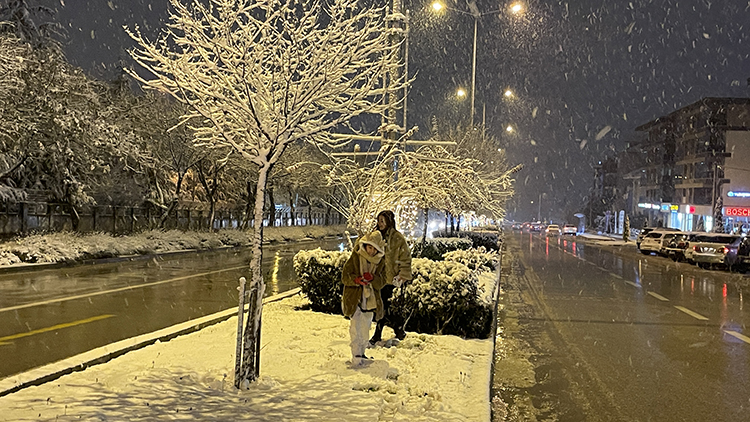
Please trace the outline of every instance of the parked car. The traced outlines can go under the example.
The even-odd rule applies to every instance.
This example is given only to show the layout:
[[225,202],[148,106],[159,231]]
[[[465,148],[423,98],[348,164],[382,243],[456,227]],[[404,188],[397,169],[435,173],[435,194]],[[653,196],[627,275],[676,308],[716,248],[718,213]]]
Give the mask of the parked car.
[[513,222],[511,225],[511,229],[514,230],[519,230],[519,232],[522,228],[522,223],[518,222]]
[[670,240],[676,236],[679,233],[673,229],[669,230],[663,230],[659,229],[650,231],[642,240],[638,249],[644,254],[649,254],[654,253],[666,256],[665,254],[666,248]]
[[577,235],[577,228],[575,225],[569,224],[565,224],[562,228],[561,233],[564,235],[573,235],[573,236]]
[[747,272],[750,268],[750,236],[746,236],[739,238],[734,242],[728,246],[728,251],[726,255],[726,260],[727,264],[731,270],[736,270],[740,272]]
[[681,232],[670,239],[664,251],[666,256],[677,262],[682,262],[686,260],[686,250],[688,249],[690,241],[700,234],[706,234],[703,232]]
[[560,235],[561,231],[558,225],[552,224],[550,226],[549,224],[545,230],[546,237],[547,236],[556,236]]
[[667,228],[661,227],[663,228],[655,227],[646,227],[642,229],[641,230],[636,239],[636,245],[639,250],[640,246],[644,238],[650,233],[655,230],[666,231],[679,231],[679,230],[671,228]]
[[692,245],[692,255],[691,260],[697,264],[700,268],[711,268],[717,265],[728,267],[726,257],[729,251],[729,246],[740,238],[740,235],[724,234],[717,234],[698,235],[695,241]]

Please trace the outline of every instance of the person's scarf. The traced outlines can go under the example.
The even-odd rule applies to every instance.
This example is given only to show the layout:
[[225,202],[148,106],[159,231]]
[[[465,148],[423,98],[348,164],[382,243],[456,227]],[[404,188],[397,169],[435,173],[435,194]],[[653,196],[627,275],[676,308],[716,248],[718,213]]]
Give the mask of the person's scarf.
[[[357,251],[360,262],[360,275],[364,275],[364,273],[368,272],[374,275],[374,272],[383,257],[383,254],[379,253],[374,256],[369,255],[366,251],[364,245],[360,244]],[[361,308],[365,311],[376,310],[377,304],[373,287],[369,284],[363,287],[361,300],[360,298]]]

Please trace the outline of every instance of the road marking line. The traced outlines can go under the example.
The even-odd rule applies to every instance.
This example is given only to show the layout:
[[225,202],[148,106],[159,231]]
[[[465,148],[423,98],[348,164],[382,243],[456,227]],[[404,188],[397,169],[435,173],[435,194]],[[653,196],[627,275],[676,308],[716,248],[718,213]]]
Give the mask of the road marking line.
[[680,306],[675,306],[675,308],[699,320],[703,320],[707,322],[708,318],[688,309]]
[[730,335],[747,343],[750,344],[750,337],[745,336],[735,331],[732,331],[724,330],[724,332]]
[[240,266],[203,273],[194,274],[160,281],[119,288],[115,289],[84,294],[54,299],[38,302],[4,308],[0,308],[0,313],[15,310],[27,308],[65,301],[78,299],[131,290],[179,281],[191,278],[206,276],[212,274],[249,268],[247,265]]
[[648,291],[650,292],[646,292],[650,295],[661,301],[668,301],[670,300],[654,292]]
[[4,337],[0,337],[0,345],[5,341],[17,339],[51,331],[54,331],[59,329],[71,327],[88,323],[113,317],[116,315],[106,314],[80,320],[56,325],[31,331],[8,336]]
[[641,286],[637,284],[627,280],[624,281],[625,283],[637,288],[641,288]]

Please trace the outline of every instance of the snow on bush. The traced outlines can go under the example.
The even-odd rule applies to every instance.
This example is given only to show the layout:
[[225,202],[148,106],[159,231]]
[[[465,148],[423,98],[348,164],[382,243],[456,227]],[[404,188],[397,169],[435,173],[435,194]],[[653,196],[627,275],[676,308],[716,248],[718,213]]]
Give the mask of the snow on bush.
[[487,337],[491,323],[492,310],[481,298],[483,292],[478,288],[478,274],[463,264],[452,261],[434,261],[422,258],[416,258],[411,262],[414,279],[394,291],[391,301],[391,310],[408,319],[407,329],[425,333],[450,334],[466,337],[482,338]]
[[426,239],[423,245],[420,241],[416,243],[411,247],[413,257],[422,258],[426,258],[435,261],[443,260],[443,255],[448,252],[458,250],[467,250],[472,247],[472,243],[470,239],[454,238],[435,238],[433,239]]
[[499,255],[495,252],[489,252],[483,247],[478,247],[480,248],[465,250],[458,250],[445,253],[443,257],[445,261],[459,262],[466,266],[472,270],[489,271],[495,271]]
[[[415,258],[412,262],[413,280],[394,290],[392,301],[392,311],[408,319],[407,329],[428,334],[453,334],[465,337],[484,338],[488,336],[492,315],[492,303],[487,298],[494,284],[487,282],[495,276],[486,277],[481,286],[479,280],[482,273],[456,261],[434,261],[422,258]],[[340,303],[342,291],[341,270],[351,252],[326,251],[319,248],[314,250],[302,250],[294,256],[294,268],[297,275],[303,292],[311,302],[311,309],[322,312],[341,313]],[[471,256],[493,255],[482,251],[475,251]]]
[[350,256],[351,252],[328,251],[318,248],[313,250],[303,250],[297,253],[293,259],[294,270],[299,280],[302,293],[310,300],[312,310],[330,313],[341,313],[341,302],[343,286],[341,282],[341,272],[344,265]]
[[461,231],[455,232],[437,231],[432,234],[436,238],[448,238],[457,237],[471,240],[473,248],[483,247],[488,250],[498,250],[499,236],[498,232],[494,231],[493,232],[481,231]]

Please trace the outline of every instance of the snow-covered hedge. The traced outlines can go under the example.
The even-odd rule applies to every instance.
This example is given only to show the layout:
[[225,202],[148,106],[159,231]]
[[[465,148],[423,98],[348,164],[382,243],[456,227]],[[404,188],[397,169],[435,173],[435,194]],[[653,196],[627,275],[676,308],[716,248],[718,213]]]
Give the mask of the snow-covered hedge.
[[454,238],[436,238],[432,239],[426,239],[424,244],[418,241],[411,246],[412,256],[418,258],[425,258],[437,261],[443,260],[443,255],[448,252],[459,250],[467,250],[472,247],[472,243],[470,239]]
[[491,305],[482,300],[483,294],[478,285],[478,274],[463,264],[453,261],[435,261],[416,257],[412,262],[413,280],[394,290],[391,302],[391,311],[399,314],[408,319],[407,330],[426,333],[449,334],[473,338],[487,338],[490,329],[492,316]]
[[457,237],[471,240],[473,248],[483,247],[488,250],[499,250],[499,233],[496,231],[459,231],[455,232],[437,231],[432,234],[436,238],[450,238]]
[[475,249],[451,251],[444,254],[444,260],[462,263],[464,265],[473,270],[494,271],[496,267],[499,256],[497,252],[488,252],[483,246]]
[[311,302],[311,309],[321,312],[334,313],[341,313],[341,302],[343,287],[341,280],[342,268],[350,255],[350,251],[328,251],[318,248],[313,250],[303,250],[297,253],[293,259],[294,269],[300,283],[301,290]]
[[[491,303],[487,302],[485,289],[479,287],[478,278],[479,273],[456,260],[466,259],[484,267],[480,262],[491,255],[483,251],[478,251],[462,256],[456,256],[454,261],[434,261],[417,257],[411,262],[414,280],[395,290],[392,300],[392,311],[402,315],[408,319],[407,330],[432,334],[438,333],[477,338],[486,338],[489,332],[492,312]],[[294,267],[304,293],[311,302],[311,308],[318,311],[334,313],[341,313],[340,303],[342,291],[341,270],[350,252],[335,252],[316,249],[298,252],[294,258]]]

